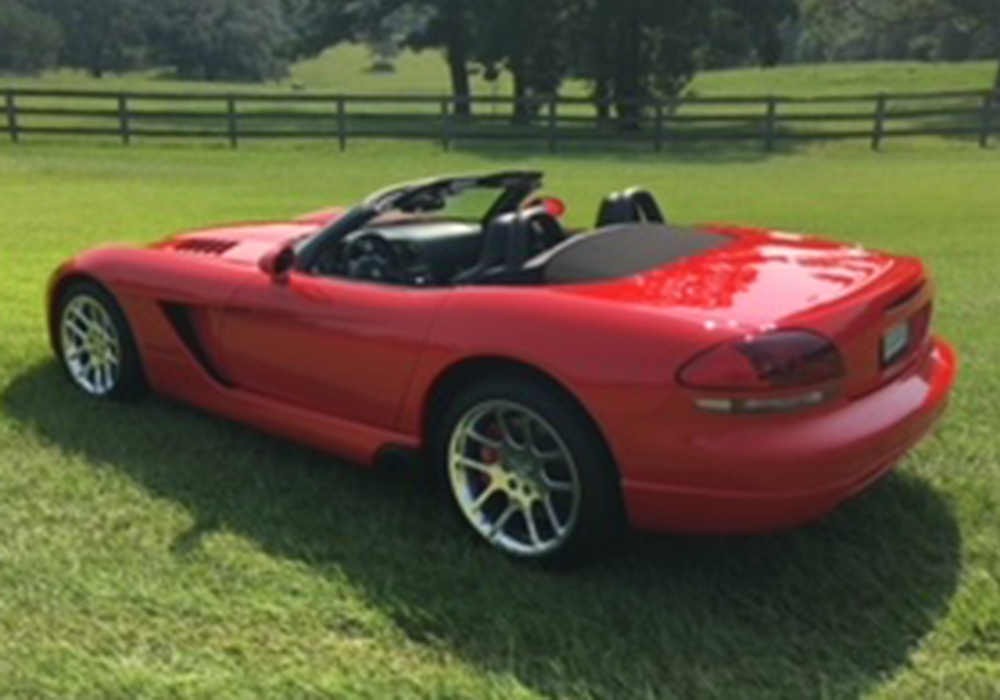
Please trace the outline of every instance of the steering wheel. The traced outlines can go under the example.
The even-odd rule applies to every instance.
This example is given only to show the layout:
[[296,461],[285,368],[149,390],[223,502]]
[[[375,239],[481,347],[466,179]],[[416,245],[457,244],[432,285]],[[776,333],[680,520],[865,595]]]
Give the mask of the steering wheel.
[[342,272],[350,279],[367,280],[382,282],[405,282],[406,273],[396,250],[390,241],[378,233],[369,232],[348,240],[344,246],[341,261]]

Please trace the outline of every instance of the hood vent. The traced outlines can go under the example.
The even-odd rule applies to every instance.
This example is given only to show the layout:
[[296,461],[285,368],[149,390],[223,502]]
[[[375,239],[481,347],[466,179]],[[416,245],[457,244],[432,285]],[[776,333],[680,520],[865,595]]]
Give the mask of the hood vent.
[[174,247],[177,252],[202,255],[221,256],[238,245],[236,241],[223,239],[201,238],[193,238],[177,242]]

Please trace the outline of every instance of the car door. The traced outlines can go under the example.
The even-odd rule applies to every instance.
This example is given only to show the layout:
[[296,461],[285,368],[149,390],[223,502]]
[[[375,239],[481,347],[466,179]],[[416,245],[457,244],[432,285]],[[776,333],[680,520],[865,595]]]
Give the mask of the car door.
[[281,283],[264,276],[238,291],[223,321],[221,332],[226,373],[236,388],[361,424],[392,428],[411,377],[435,318],[451,291],[382,285],[306,275],[297,272]]

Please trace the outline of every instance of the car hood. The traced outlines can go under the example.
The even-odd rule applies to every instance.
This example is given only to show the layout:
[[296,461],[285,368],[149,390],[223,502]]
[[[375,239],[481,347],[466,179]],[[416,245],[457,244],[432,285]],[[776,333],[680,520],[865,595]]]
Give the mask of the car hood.
[[700,230],[730,238],[731,243],[628,278],[563,288],[559,292],[662,311],[701,322],[756,327],[802,315],[862,293],[882,288],[893,290],[908,283],[917,284],[923,279],[923,265],[914,258],[896,257],[855,246],[837,244],[806,236],[765,230],[708,225]]
[[250,265],[256,265],[263,255],[282,245],[297,242],[318,232],[344,215],[346,209],[328,209],[303,216],[291,222],[251,222],[199,229],[180,233],[157,243],[151,247],[168,252],[217,259],[221,262]]

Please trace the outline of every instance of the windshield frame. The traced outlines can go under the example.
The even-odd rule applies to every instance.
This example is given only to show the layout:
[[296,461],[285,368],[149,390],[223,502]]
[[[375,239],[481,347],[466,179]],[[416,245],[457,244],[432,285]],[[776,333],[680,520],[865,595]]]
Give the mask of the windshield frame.
[[322,254],[329,246],[338,244],[348,236],[362,229],[378,218],[393,212],[405,213],[412,204],[429,195],[442,197],[446,199],[458,196],[473,189],[498,189],[498,199],[483,216],[481,223],[484,227],[497,216],[517,210],[528,198],[543,187],[544,174],[538,171],[510,171],[484,175],[453,176],[426,180],[394,186],[371,195],[329,226],[301,242],[296,251],[296,270],[310,272]]

